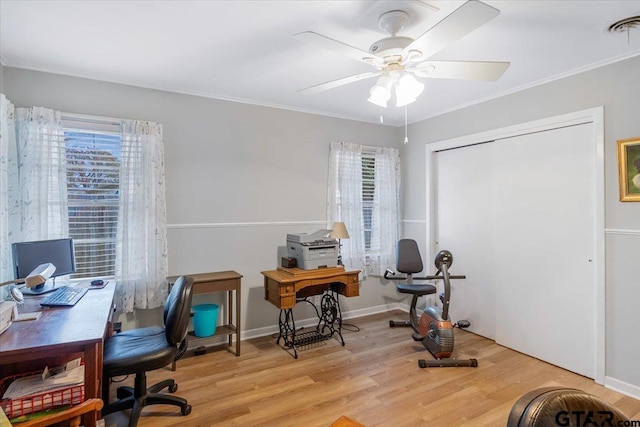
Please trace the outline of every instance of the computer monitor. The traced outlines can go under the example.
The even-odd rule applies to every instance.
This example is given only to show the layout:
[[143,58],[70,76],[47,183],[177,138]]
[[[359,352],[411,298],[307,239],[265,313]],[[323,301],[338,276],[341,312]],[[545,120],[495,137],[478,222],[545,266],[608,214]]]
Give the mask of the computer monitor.
[[[12,243],[12,249],[14,272],[15,279],[24,278],[29,274],[37,267],[42,264],[51,263],[55,266],[55,272],[51,275],[54,277],[71,274],[75,272],[75,265],[74,246],[72,237],[59,239]],[[36,295],[56,290],[54,285],[43,284],[27,289],[22,290],[24,295]]]

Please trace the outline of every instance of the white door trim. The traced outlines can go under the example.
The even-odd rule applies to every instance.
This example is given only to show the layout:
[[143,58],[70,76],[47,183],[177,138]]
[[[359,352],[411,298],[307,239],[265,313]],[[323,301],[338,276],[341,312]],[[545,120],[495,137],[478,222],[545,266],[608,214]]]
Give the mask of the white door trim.
[[594,215],[595,219],[594,245],[596,253],[594,263],[596,276],[594,293],[595,335],[595,349],[594,360],[595,372],[594,381],[599,384],[604,384],[605,378],[605,337],[606,333],[605,276],[605,225],[604,174],[604,108],[601,106],[589,109],[501,128],[436,142],[425,146],[426,188],[426,225],[427,259],[431,259],[435,254],[435,173],[433,165],[435,152],[449,149],[462,147],[486,142],[563,127],[586,123],[593,123],[594,155],[593,169],[595,176],[595,184],[593,189],[595,197]]

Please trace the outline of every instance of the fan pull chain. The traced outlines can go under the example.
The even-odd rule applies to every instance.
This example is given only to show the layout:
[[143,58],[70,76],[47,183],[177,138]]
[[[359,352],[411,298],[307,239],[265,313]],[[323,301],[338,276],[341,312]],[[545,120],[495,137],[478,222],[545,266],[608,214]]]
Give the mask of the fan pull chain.
[[406,104],[404,108],[405,120],[405,133],[404,144],[407,144],[408,142],[407,124],[407,107]]

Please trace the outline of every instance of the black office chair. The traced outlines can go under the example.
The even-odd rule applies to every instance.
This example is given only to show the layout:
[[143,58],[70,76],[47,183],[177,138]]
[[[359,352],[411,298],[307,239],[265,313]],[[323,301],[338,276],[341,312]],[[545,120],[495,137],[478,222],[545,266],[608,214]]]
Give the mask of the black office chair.
[[406,274],[404,278],[394,278],[395,272],[388,270],[385,273],[384,277],[391,280],[406,280],[406,283],[399,283],[396,288],[398,292],[412,295],[408,321],[399,321],[389,320],[389,327],[404,326],[410,326],[418,333],[418,321],[416,311],[417,302],[419,297],[431,294],[434,294],[438,291],[434,285],[426,284],[414,284],[413,280],[421,280],[421,278],[414,278],[413,275],[419,273],[423,270],[423,265],[421,256],[416,241],[411,239],[400,239],[397,245],[397,263],[396,268],[398,272]]
[[[151,328],[141,328],[119,333],[107,339],[104,344],[103,361],[103,375],[102,396],[106,406],[101,413],[105,415],[127,409],[132,409],[129,420],[129,427],[135,427],[144,407],[153,404],[168,404],[180,407],[182,415],[188,415],[192,408],[185,399],[159,392],[165,388],[172,394],[179,388],[173,379],[165,380],[148,388],[146,372],[164,367],[173,362],[186,335],[190,319],[193,279],[187,276],[181,276],[175,282],[164,306],[164,333],[150,333]],[[135,374],[134,387],[120,387],[117,391],[117,401],[109,404],[110,377]]]

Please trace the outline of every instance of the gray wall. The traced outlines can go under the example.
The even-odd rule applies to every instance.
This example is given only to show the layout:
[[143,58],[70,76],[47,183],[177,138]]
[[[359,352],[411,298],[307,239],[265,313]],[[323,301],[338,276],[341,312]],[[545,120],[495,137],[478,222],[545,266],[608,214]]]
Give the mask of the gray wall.
[[[224,101],[13,68],[4,67],[4,94],[17,106],[44,106],[65,112],[156,121],[163,124],[165,141],[169,259],[169,274],[174,275],[233,269],[243,275],[242,289],[243,329],[253,335],[274,331],[277,324],[278,310],[264,300],[261,271],[277,268],[278,248],[284,247],[287,232],[310,232],[326,227],[326,195],[329,147],[332,140],[346,141],[374,146],[398,146],[402,140],[400,129],[278,109]],[[355,314],[381,310],[388,299],[397,300],[394,286],[371,277],[361,284],[361,297],[341,300],[343,312]],[[156,310],[139,310],[135,315],[119,316],[125,327],[156,323],[161,317]],[[200,299],[196,302],[223,302],[221,295]],[[300,309],[299,318],[310,317],[311,312]]]
[[402,148],[403,172],[404,217],[413,221],[405,224],[405,234],[418,239],[424,247],[426,231],[425,212],[426,197],[425,168],[425,144],[604,105],[605,121],[605,179],[606,239],[606,368],[607,384],[640,397],[640,370],[636,368],[640,353],[638,302],[640,298],[640,203],[619,203],[617,156],[617,140],[640,136],[640,56],[623,61],[546,84],[413,124],[409,126],[409,135],[412,142]]

